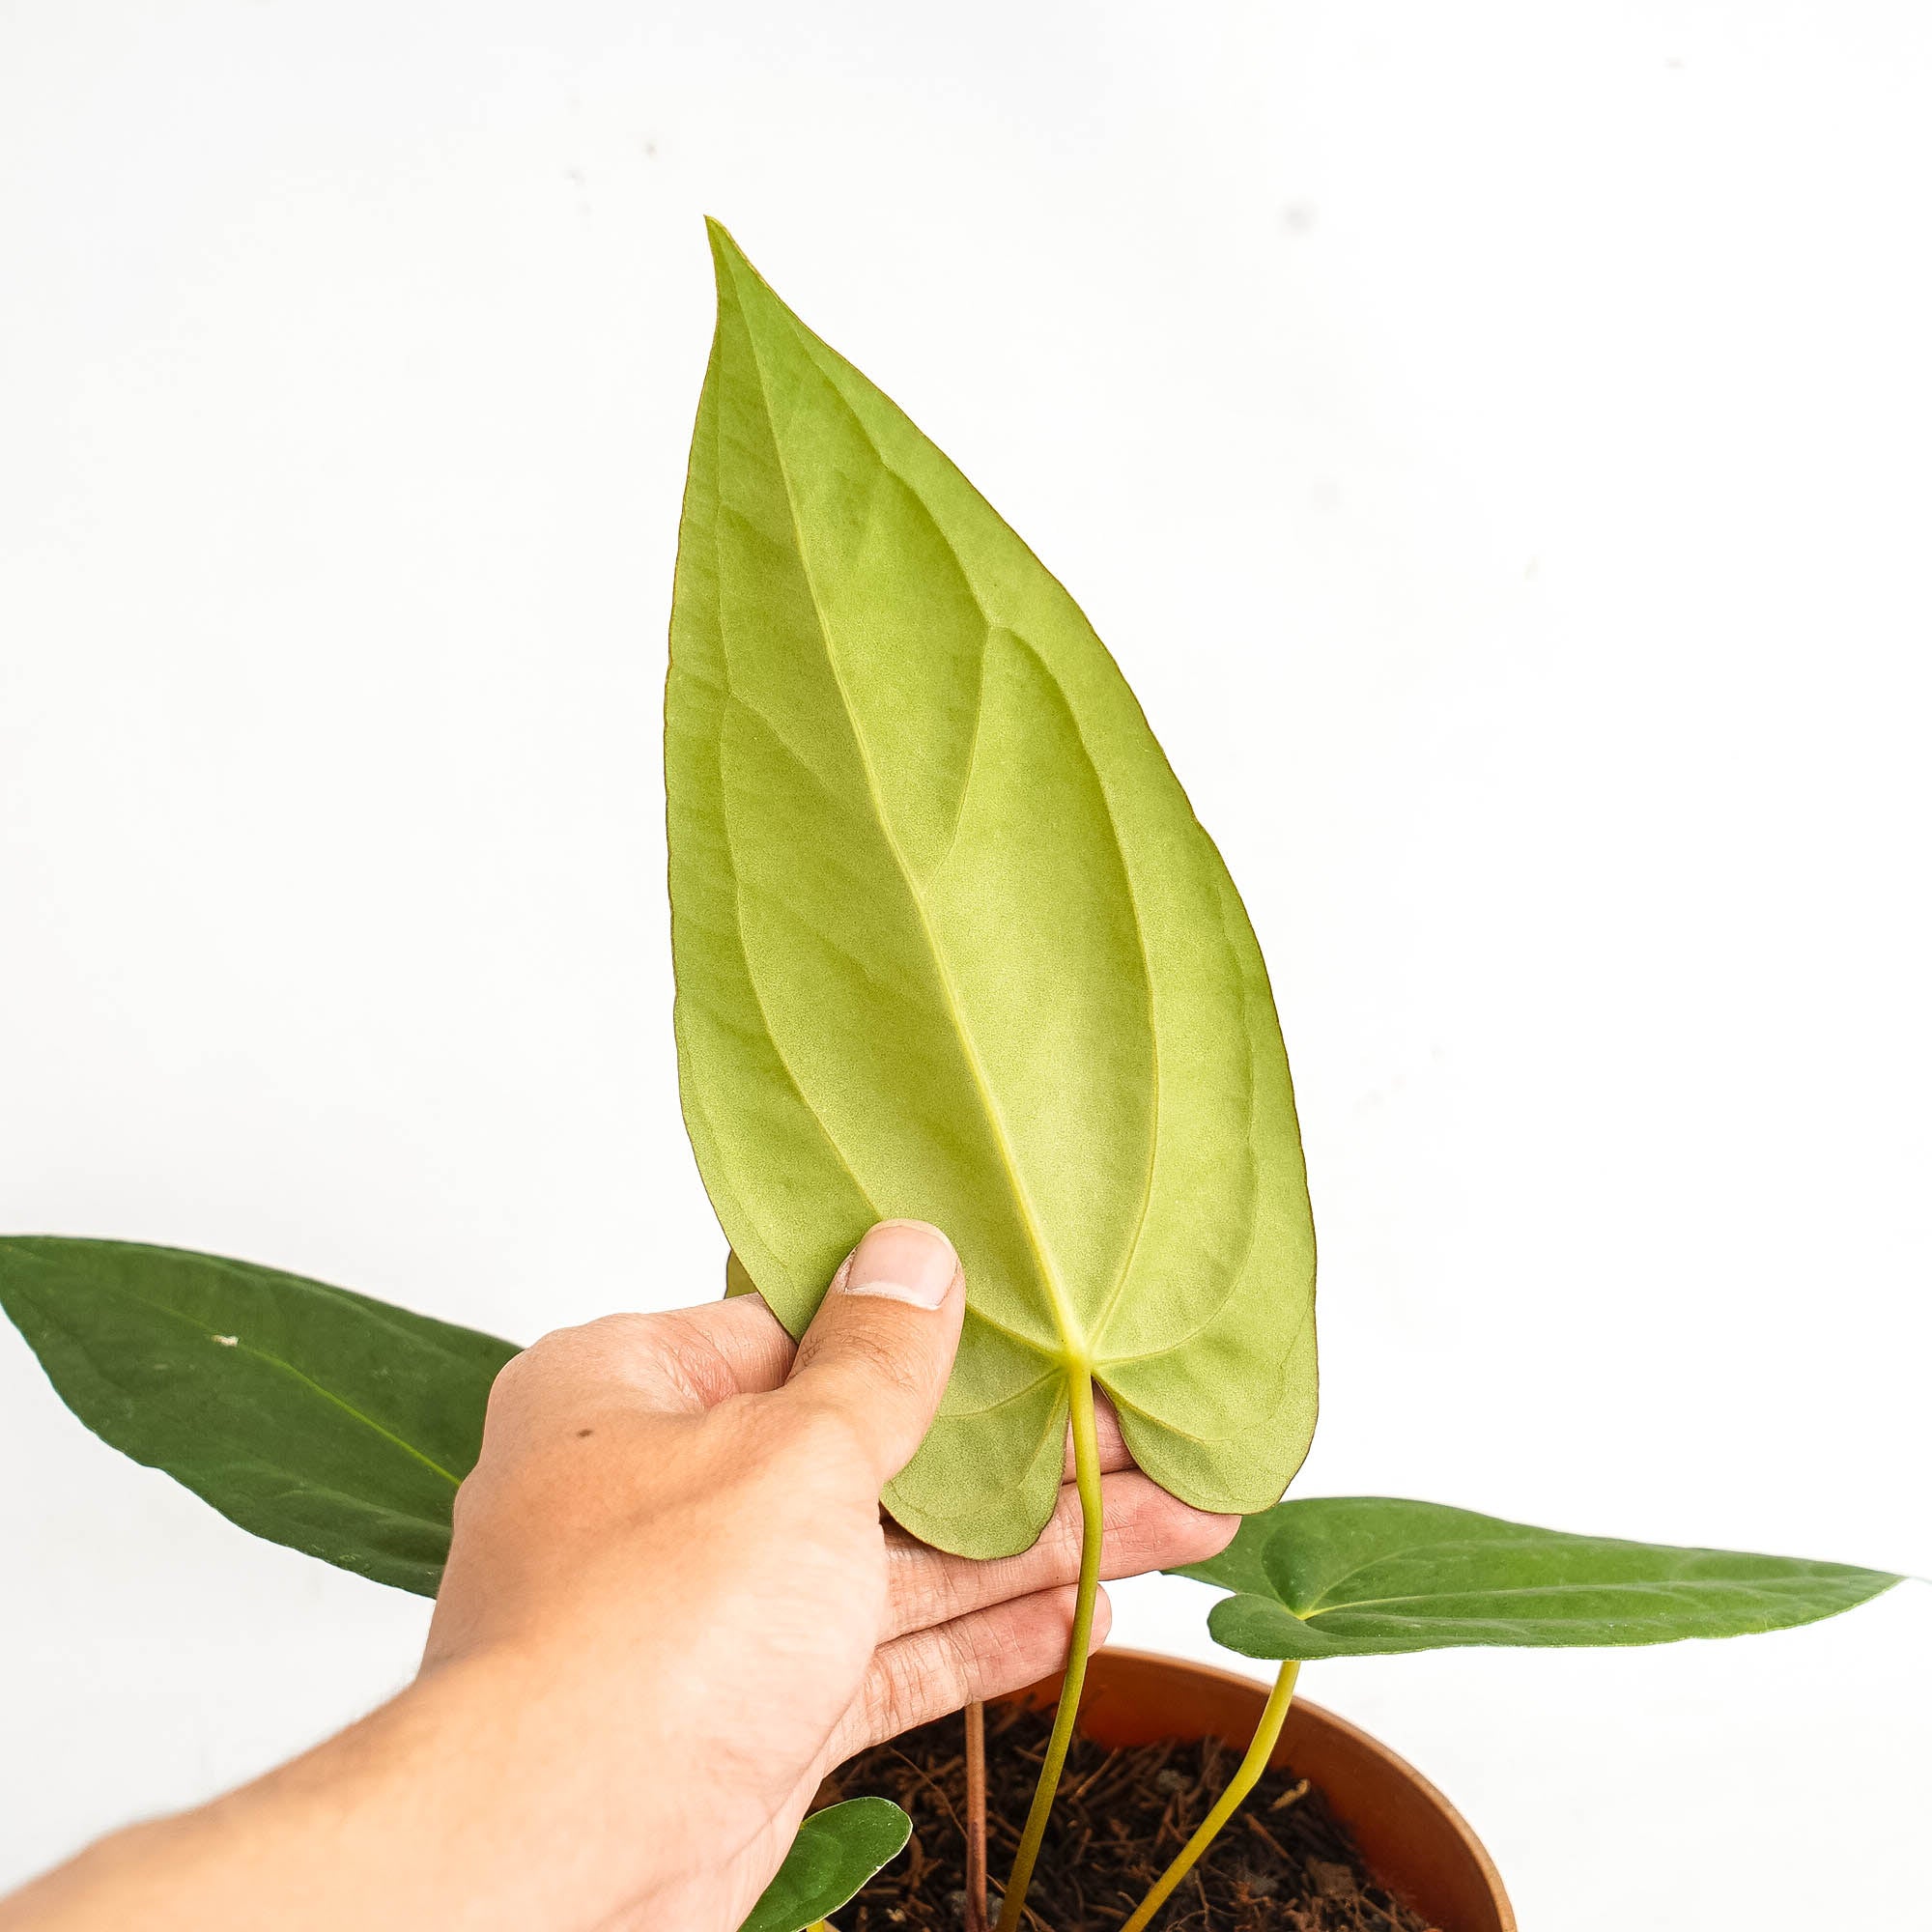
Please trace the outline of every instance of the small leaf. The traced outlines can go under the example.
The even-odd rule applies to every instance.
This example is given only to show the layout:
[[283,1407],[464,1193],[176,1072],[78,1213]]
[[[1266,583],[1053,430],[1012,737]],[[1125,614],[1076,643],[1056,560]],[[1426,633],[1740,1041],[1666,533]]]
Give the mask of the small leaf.
[[742,1932],[801,1932],[849,1901],[870,1878],[903,1849],[911,1833],[911,1819],[898,1805],[878,1797],[865,1797],[835,1804],[808,1816],[778,1872],[743,1924]]
[[1090,1376],[1110,1395],[1139,1466],[1183,1499],[1215,1511],[1250,1511],[1277,1498],[1306,1449],[1315,1417],[1313,1235],[1289,1070],[1262,956],[1239,897],[1119,669],[1070,597],[970,483],[885,395],[793,316],[724,232],[713,227],[719,320],[695,432],[676,572],[665,737],[678,1053],[684,1113],[706,1187],[742,1266],[788,1329],[802,1332],[841,1258],[872,1220],[914,1215],[941,1225],[960,1247],[971,1306],[940,1419],[886,1501],[924,1540],[974,1557],[1012,1553],[1035,1539],[1058,1497],[1070,1378]]
[[1214,1605],[1208,1627],[1217,1641],[1246,1656],[1277,1660],[1400,1653],[1472,1644],[1565,1647],[1645,1644],[1756,1633],[1801,1625],[1857,1606],[1899,1581],[1895,1576],[1834,1563],[1571,1535],[1428,1503],[1361,1497],[1293,1499],[1249,1520],[1221,1556],[1174,1572],[1238,1592]]
[[454,1491],[476,1460],[489,1386],[515,1346],[338,1289],[242,1262],[166,1248],[103,1240],[0,1238],[0,1302],[35,1351],[63,1400],[96,1435],[136,1461],[166,1471],[242,1527],[376,1580],[434,1596],[446,1554]]

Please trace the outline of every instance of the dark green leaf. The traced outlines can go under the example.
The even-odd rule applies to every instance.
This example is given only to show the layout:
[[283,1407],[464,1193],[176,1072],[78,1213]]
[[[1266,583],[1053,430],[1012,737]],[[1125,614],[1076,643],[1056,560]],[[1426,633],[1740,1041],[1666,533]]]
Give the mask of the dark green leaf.
[[902,1850],[910,1836],[911,1819],[895,1804],[877,1797],[865,1797],[833,1805],[807,1817],[778,1874],[746,1918],[741,1932],[800,1932],[847,1903],[872,1876]]
[[477,1455],[488,1390],[514,1345],[260,1265],[178,1250],[111,1241],[19,1236],[0,1240],[0,1299],[68,1405],[98,1435],[137,1461],[166,1471],[243,1528],[377,1580],[434,1596],[447,1548],[452,1496]]
[[1428,1503],[1363,1497],[1292,1500],[1249,1520],[1222,1556],[1176,1572],[1238,1593],[1214,1605],[1208,1625],[1217,1641],[1247,1656],[1279,1660],[1397,1653],[1464,1645],[1576,1646],[1633,1645],[1771,1631],[1815,1621],[1861,1604],[1900,1580],[1892,1575],[1827,1562],[1571,1535]]
[[692,449],[677,570],[667,717],[667,775],[679,1062],[686,1119],[708,1192],[749,1277],[794,1334],[804,1327],[844,1252],[875,1218],[918,1215],[947,1229],[964,1261],[971,1313],[940,1419],[887,1498],[906,1526],[949,1550],[992,1557],[1029,1545],[1058,1497],[1070,1378],[1090,1376],[1112,1396],[1139,1466],[1186,1500],[1219,1511],[1253,1510],[1281,1494],[1315,1423],[1314,1245],[1290,1077],[1263,960],[1238,895],[1118,668],[1070,597],[958,470],[884,394],[792,315],[722,230],[713,230],[720,315]]

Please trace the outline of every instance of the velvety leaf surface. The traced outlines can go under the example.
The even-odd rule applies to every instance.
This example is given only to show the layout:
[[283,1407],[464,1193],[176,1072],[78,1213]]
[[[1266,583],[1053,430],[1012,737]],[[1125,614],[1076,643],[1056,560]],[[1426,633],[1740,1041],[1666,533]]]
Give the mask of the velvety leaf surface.
[[833,1804],[807,1817],[781,1868],[746,1920],[740,1932],[801,1932],[847,1903],[879,1870],[901,1851],[910,1837],[911,1818],[897,1805],[883,1798],[866,1797]]
[[1197,1506],[1253,1511],[1277,1497],[1304,1453],[1314,1421],[1313,1241],[1292,1089],[1263,960],[1237,895],[1115,665],[1071,599],[942,453],[877,388],[804,327],[714,228],[720,316],[694,440],[680,544],[666,714],[678,1056],[685,1113],[706,1185],[737,1257],[787,1327],[801,1331],[840,1259],[873,1219],[915,1215],[945,1227],[962,1251],[972,1308],[942,1417],[887,1501],[908,1528],[950,1550],[992,1556],[1025,1547],[1043,1524],[1058,1487],[1069,1376],[1089,1370],[1111,1395],[1141,1467]]
[[1175,1572],[1237,1593],[1213,1605],[1208,1626],[1217,1642],[1252,1658],[1302,1660],[1473,1645],[1563,1647],[1645,1644],[1771,1631],[1814,1621],[1862,1604],[1900,1580],[1891,1575],[1828,1562],[1572,1535],[1418,1501],[1361,1497],[1293,1499],[1249,1520],[1221,1556]]
[[0,1303],[34,1350],[62,1399],[92,1431],[132,1459],[167,1472],[243,1528],[380,1581],[434,1596],[447,1550],[452,1497],[477,1456],[488,1389],[514,1345],[272,1269],[185,1251],[113,1241],[25,1237],[0,1239]]

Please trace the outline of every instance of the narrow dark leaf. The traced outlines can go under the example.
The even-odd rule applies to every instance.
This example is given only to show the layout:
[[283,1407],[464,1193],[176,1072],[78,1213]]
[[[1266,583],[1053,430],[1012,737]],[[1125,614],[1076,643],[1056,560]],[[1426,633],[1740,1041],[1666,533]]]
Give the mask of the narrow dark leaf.
[[245,1263],[168,1248],[101,1240],[23,1237],[0,1239],[0,1299],[69,1406],[100,1437],[135,1460],[167,1472],[243,1528],[382,1582],[434,1596],[447,1550],[452,1496],[478,1453],[488,1389],[515,1346],[341,1290]]
[[1573,1535],[1427,1503],[1361,1496],[1291,1500],[1249,1519],[1221,1556],[1176,1572],[1237,1593],[1213,1605],[1208,1624],[1215,1640],[1246,1656],[1278,1660],[1398,1653],[1467,1645],[1567,1647],[1644,1644],[1765,1632],[1812,1622],[1864,1603],[1900,1579],[1892,1575],[1829,1562]]

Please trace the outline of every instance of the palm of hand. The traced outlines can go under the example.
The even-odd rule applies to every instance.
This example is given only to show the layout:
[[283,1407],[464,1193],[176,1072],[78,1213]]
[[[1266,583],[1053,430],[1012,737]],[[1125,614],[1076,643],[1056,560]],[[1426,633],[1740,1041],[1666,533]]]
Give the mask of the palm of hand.
[[[611,1814],[585,1834],[611,1861],[616,1924],[668,1923],[731,1932],[770,1877],[825,1773],[847,1756],[906,1728],[1052,1673],[1064,1659],[1078,1564],[1079,1514],[1069,1482],[1040,1541],[1015,1557],[980,1563],[931,1550],[880,1519],[878,1489],[910,1453],[936,1401],[956,1337],[958,1315],[860,1304],[855,1294],[796,1347],[755,1295],[670,1315],[617,1316],[550,1336],[509,1365],[493,1392],[481,1461],[457,1500],[455,1538],[424,1661],[431,1672],[482,1653],[516,1656],[554,1694],[581,1696],[593,1802]],[[1116,1429],[1104,1430],[1107,1577],[1203,1558],[1226,1545],[1234,1521],[1191,1511],[1131,1468]],[[653,1814],[654,1848],[624,1840],[625,1793],[667,1789],[670,1803]],[[663,1833],[691,1849],[687,1868],[668,1887]]]

